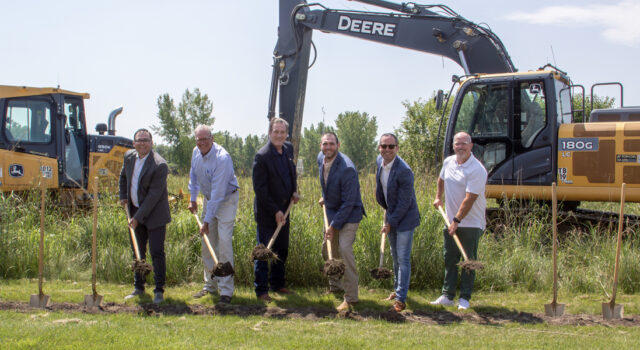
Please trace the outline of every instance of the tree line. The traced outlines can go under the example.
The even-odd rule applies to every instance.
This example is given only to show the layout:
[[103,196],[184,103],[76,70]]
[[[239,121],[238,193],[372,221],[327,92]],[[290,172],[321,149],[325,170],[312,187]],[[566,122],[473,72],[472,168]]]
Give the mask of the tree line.
[[[169,94],[160,95],[157,100],[159,126],[151,126],[155,134],[162,137],[166,143],[157,145],[156,149],[169,163],[173,173],[183,175],[189,173],[192,151],[195,146],[193,131],[198,124],[208,124],[215,130],[215,119],[212,115],[214,102],[197,88],[191,91],[187,88],[177,106]],[[298,157],[303,166],[304,175],[317,176],[318,172],[316,159],[320,149],[320,139],[323,133],[331,131],[337,134],[341,144],[340,151],[349,156],[361,173],[375,172],[374,160],[377,154],[378,119],[366,112],[354,111],[345,111],[337,116],[334,127],[321,122],[303,128]],[[442,150],[442,141],[452,103],[448,104],[444,112],[436,108],[435,91],[430,98],[402,102],[406,112],[398,129],[392,131],[399,137],[402,156],[416,172],[428,172],[437,171],[436,154]],[[236,174],[240,176],[250,176],[255,153],[267,142],[267,134],[248,135],[244,138],[228,131],[219,131],[214,134],[214,141],[226,149],[233,159]],[[594,108],[610,108],[615,102],[614,98],[594,96]],[[585,106],[585,111],[576,113],[576,122],[581,122],[584,115],[589,116],[591,101],[587,96]],[[582,108],[582,95],[573,96],[574,111]],[[436,142],[440,135],[441,143]]]

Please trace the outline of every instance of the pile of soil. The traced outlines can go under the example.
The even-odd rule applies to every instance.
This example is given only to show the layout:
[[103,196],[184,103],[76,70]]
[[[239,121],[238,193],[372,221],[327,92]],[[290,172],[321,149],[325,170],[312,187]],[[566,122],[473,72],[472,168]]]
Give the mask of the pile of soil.
[[484,264],[481,262],[473,260],[466,260],[468,261],[463,261],[458,263],[458,266],[465,270],[471,271],[484,269]]
[[254,260],[265,261],[273,260],[277,259],[277,255],[274,253],[263,244],[258,244],[253,250],[251,254],[251,260],[254,261]]
[[134,273],[139,273],[145,276],[147,276],[153,269],[151,265],[145,262],[145,260],[134,260],[132,263],[131,268]]
[[326,276],[339,278],[343,276],[345,271],[345,265],[341,260],[331,259],[327,261],[326,261],[324,265],[323,272]]
[[382,267],[378,267],[371,270],[370,271],[372,277],[379,280],[381,279],[385,279],[389,278],[393,275],[392,274],[391,270]]
[[230,262],[228,262],[220,263],[220,262],[215,265],[213,270],[212,277],[213,278],[216,276],[220,277],[224,277],[229,276],[234,274],[235,272]]

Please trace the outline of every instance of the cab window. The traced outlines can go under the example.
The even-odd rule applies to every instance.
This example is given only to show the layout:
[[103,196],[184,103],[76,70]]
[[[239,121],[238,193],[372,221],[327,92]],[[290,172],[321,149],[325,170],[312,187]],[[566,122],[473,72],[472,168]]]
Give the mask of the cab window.
[[5,136],[10,142],[33,143],[49,143],[51,140],[51,106],[49,102],[44,101],[21,99],[13,99],[8,102],[5,115],[6,115],[4,129]]

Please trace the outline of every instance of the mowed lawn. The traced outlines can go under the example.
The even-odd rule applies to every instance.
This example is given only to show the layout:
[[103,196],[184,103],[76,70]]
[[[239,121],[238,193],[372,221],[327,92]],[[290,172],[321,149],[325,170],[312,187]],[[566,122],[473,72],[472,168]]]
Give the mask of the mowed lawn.
[[620,295],[617,301],[625,306],[625,321],[603,322],[601,315],[601,303],[606,301],[604,295],[560,295],[559,301],[567,305],[567,315],[557,319],[544,318],[543,306],[552,296],[539,293],[476,293],[472,301],[472,309],[459,313],[456,308],[431,307],[427,302],[438,296],[438,291],[410,291],[407,311],[397,318],[386,311],[390,302],[380,301],[390,291],[382,289],[361,289],[361,302],[351,313],[339,314],[332,310],[341,300],[322,294],[322,289],[305,289],[292,296],[275,296],[275,302],[266,305],[257,301],[249,287],[238,287],[231,307],[214,306],[218,298],[209,296],[199,300],[192,299],[191,295],[201,287],[194,283],[166,288],[167,301],[158,307],[150,305],[150,292],[143,298],[124,302],[122,297],[130,291],[131,286],[99,283],[97,292],[104,296],[105,311],[87,312],[77,305],[92,291],[89,282],[47,281],[44,285],[44,293],[50,295],[54,306],[47,310],[27,308],[29,295],[37,293],[37,280],[0,280],[0,349],[191,349],[195,348],[262,349],[282,348],[289,349],[431,348],[476,349],[640,349],[640,320],[639,316],[640,295]]

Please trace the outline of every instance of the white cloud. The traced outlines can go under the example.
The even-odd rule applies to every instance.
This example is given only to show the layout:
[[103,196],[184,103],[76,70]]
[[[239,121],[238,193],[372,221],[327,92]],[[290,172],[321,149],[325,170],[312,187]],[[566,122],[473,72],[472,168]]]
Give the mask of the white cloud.
[[616,4],[606,5],[562,6],[551,6],[543,8],[535,12],[515,12],[505,16],[506,19],[514,21],[522,21],[534,24],[549,24],[573,26],[578,25],[592,27],[596,26],[602,28],[602,37],[611,42],[632,47],[636,47],[640,46],[640,0],[625,0]]

